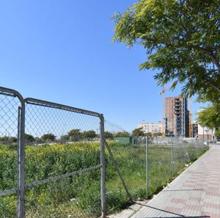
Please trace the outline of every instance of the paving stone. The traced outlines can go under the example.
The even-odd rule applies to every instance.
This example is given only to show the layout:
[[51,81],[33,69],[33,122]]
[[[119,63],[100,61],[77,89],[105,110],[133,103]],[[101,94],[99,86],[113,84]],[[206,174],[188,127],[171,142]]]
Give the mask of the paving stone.
[[181,174],[163,190],[151,200],[144,206],[139,209],[135,214],[129,217],[135,218],[166,217],[170,217],[209,216],[212,218],[220,218],[220,145],[214,145],[208,151]]

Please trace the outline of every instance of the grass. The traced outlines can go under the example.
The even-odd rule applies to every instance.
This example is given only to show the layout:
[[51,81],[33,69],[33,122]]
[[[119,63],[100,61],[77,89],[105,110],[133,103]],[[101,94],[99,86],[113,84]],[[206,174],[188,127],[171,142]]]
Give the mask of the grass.
[[[148,148],[148,164],[149,188],[150,189],[146,190],[146,150],[145,146],[137,145],[138,146],[130,145],[123,145],[113,144],[111,146],[114,156],[118,163],[122,174],[130,193],[135,200],[139,199],[150,198],[156,193],[158,192],[184,170],[188,164],[194,161],[206,151],[208,147],[194,147],[190,144],[180,145],[173,147],[173,153],[171,147],[158,145],[150,145]],[[110,201],[109,211],[113,211],[118,210],[127,206],[128,198],[124,190],[121,182],[115,171],[108,169],[113,167],[111,160],[108,164],[107,179],[107,188]],[[118,203],[114,205],[114,201]]]
[[[121,172],[131,194],[134,199],[139,199],[148,198],[157,192],[183,170],[186,164],[192,162],[208,149],[204,147],[199,148],[195,148],[189,145],[176,147],[172,153],[170,147],[154,145],[148,147],[148,160],[149,189],[147,193],[146,188],[146,157],[145,146],[123,145],[116,143],[110,143],[111,148],[115,158],[119,165]],[[94,170],[82,175],[71,177],[47,184],[36,187],[30,190],[26,191],[26,217],[66,217],[72,215],[69,217],[96,217],[100,215],[100,170]],[[26,176],[26,183],[28,184],[36,180],[41,180],[49,177],[58,175],[97,165],[99,164],[99,147],[98,143],[87,143],[80,142],[72,144],[59,144],[35,146],[26,146],[26,162],[25,166]],[[112,161],[106,153],[107,169],[106,181],[107,187],[108,213],[125,208],[128,204],[128,198],[113,165]],[[16,164],[16,149],[12,146],[2,146],[0,148],[0,190],[10,189],[16,186],[16,179],[17,175]],[[0,197],[0,217],[14,217],[16,209],[16,197],[12,195],[7,197]],[[173,157],[173,161],[171,163],[171,157]]]

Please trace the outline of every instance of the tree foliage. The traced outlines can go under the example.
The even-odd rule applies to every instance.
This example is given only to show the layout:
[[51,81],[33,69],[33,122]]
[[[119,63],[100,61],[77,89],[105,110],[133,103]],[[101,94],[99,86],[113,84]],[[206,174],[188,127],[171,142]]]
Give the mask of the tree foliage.
[[79,141],[81,139],[82,135],[81,131],[79,130],[81,129],[73,129],[69,131],[68,134],[70,140],[75,141]]
[[17,142],[17,138],[15,137],[6,136],[2,136],[1,138],[0,136],[0,143],[7,144],[13,144]]
[[220,128],[217,128],[215,132],[215,136],[220,139]]
[[42,135],[41,139],[45,142],[55,141],[56,137],[54,134],[50,133]]
[[120,132],[118,132],[113,135],[116,137],[129,137],[130,135],[128,132],[124,131]]
[[80,129],[73,129],[68,132],[68,136],[76,136],[81,135]]
[[107,131],[104,132],[104,137],[107,139],[114,139],[114,137],[112,133]]
[[154,135],[150,132],[144,134],[146,135],[144,136],[151,137]]
[[89,131],[84,131],[83,134],[82,132],[83,138],[88,139],[93,139],[97,137],[97,135],[95,131],[93,130],[87,130]]
[[220,104],[212,104],[198,113],[198,122],[203,126],[207,126],[205,127],[220,129]]
[[158,133],[153,133],[154,138],[155,137],[158,137],[164,135],[160,132],[156,132]]
[[25,141],[28,143],[33,143],[35,140],[34,136],[33,136],[30,134],[25,134]]
[[141,44],[146,50],[147,56],[145,62],[140,65],[140,69],[158,69],[155,78],[160,86],[172,81],[172,89],[180,82],[183,86],[183,92],[187,95],[199,94],[200,96],[215,102],[220,99],[220,0],[140,0],[126,11],[122,14],[117,14],[115,17],[116,23],[114,39],[131,46],[137,43]]
[[135,137],[141,136],[145,136],[145,134],[142,129],[143,128],[137,128],[132,131],[132,136],[137,136]]

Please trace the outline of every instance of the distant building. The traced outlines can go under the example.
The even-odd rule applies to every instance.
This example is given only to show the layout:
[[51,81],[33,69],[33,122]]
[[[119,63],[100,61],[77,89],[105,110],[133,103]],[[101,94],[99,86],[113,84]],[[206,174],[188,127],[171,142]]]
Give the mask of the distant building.
[[192,137],[195,138],[198,136],[198,124],[197,123],[193,123],[192,126],[193,132],[192,130],[193,134]]
[[201,140],[208,141],[213,141],[215,138],[215,133],[214,129],[210,129],[206,127],[203,127],[199,124],[195,122],[193,124],[193,137]]
[[159,133],[164,134],[165,130],[164,131],[164,126],[162,122],[155,122],[157,123],[152,122],[148,123],[149,122],[144,122],[140,124],[139,124],[138,128],[143,128],[141,129],[145,132],[143,133],[150,133],[154,134],[155,133]]
[[189,110],[189,125],[188,123],[189,127],[189,137],[193,137],[193,125],[192,118],[192,114]]
[[168,136],[176,136],[189,137],[190,134],[189,131],[190,130],[189,125],[190,113],[188,110],[187,99],[184,97],[179,96],[177,97],[166,97],[165,100],[165,134]]

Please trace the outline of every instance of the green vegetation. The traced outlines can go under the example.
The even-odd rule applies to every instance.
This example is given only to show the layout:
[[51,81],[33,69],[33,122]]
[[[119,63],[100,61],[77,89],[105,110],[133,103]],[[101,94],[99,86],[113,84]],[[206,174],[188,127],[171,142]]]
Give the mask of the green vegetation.
[[45,134],[41,137],[42,141],[46,142],[50,142],[55,141],[56,137],[54,134],[50,133],[46,134]]
[[141,136],[145,136],[145,134],[142,128],[137,128],[132,131],[132,136],[138,137]]
[[114,134],[114,137],[128,137],[131,135],[129,133],[125,131],[120,131],[122,132],[118,132]]
[[[64,217],[73,214],[77,217],[81,216],[84,217],[97,217],[100,212],[100,171],[97,169],[81,175],[73,176],[54,182],[36,187],[26,191],[26,205],[27,217]],[[70,144],[55,144],[32,146],[26,146],[26,183],[29,184],[36,180],[42,180],[49,177],[63,174],[94,166],[99,164],[99,146],[98,142],[77,142]],[[193,148],[192,146],[184,147],[184,152],[180,149],[176,149],[175,154],[175,164],[171,167],[170,156],[171,158],[170,148],[163,146],[149,146],[149,165],[150,185],[149,196],[151,196],[165,185],[182,170],[184,169],[186,163],[193,161],[207,149],[205,148]],[[110,144],[115,158],[118,162],[123,176],[134,199],[142,198],[146,198],[146,191],[145,146],[137,145],[122,145],[111,142]],[[107,183],[108,211],[111,212],[126,207],[128,203],[128,199],[113,165],[107,153],[106,155],[107,165]],[[12,146],[1,145],[0,148],[0,190],[10,189],[16,186],[16,149]],[[16,196],[0,197],[0,217],[14,217],[16,206]]]
[[111,132],[105,131],[104,134],[105,139],[108,139],[111,140],[109,139],[113,140],[114,138],[114,136]]
[[203,126],[210,127],[208,128],[214,129],[215,127],[216,131],[215,134],[219,139],[220,135],[220,112],[219,114],[220,108],[220,104],[213,104],[208,107],[204,109],[198,113],[198,122]]
[[116,25],[114,39],[131,46],[137,43],[141,45],[146,51],[147,57],[145,62],[140,65],[141,69],[157,69],[157,73],[155,77],[159,84],[163,85],[169,82],[173,82],[173,89],[179,83],[184,85],[183,91],[189,95],[196,94],[208,96],[210,100],[219,100],[220,92],[220,58],[219,51],[220,43],[219,39],[220,35],[219,27],[220,7],[218,0],[203,1],[201,0],[139,0],[123,13],[115,15]]
[[0,143],[3,144],[16,144],[17,140],[17,138],[15,137],[2,136],[1,138],[0,136]]
[[[138,0],[123,13],[118,13],[115,17],[116,22],[114,39],[129,46],[137,44],[141,45],[146,51],[147,56],[144,62],[140,65],[140,69],[148,70],[149,69],[156,69],[155,78],[158,84],[163,87],[167,84],[172,89],[178,85],[182,85],[182,93],[188,96],[197,95],[199,100],[205,102],[209,102],[210,106],[203,113],[199,114],[199,121],[213,127],[213,121],[218,120],[218,123],[215,122],[214,128],[220,128],[219,120],[220,114],[219,105],[220,93],[220,31],[219,27],[220,9],[219,0],[211,0],[207,1],[201,0]],[[211,119],[207,119],[202,116],[207,113],[211,115]]]

